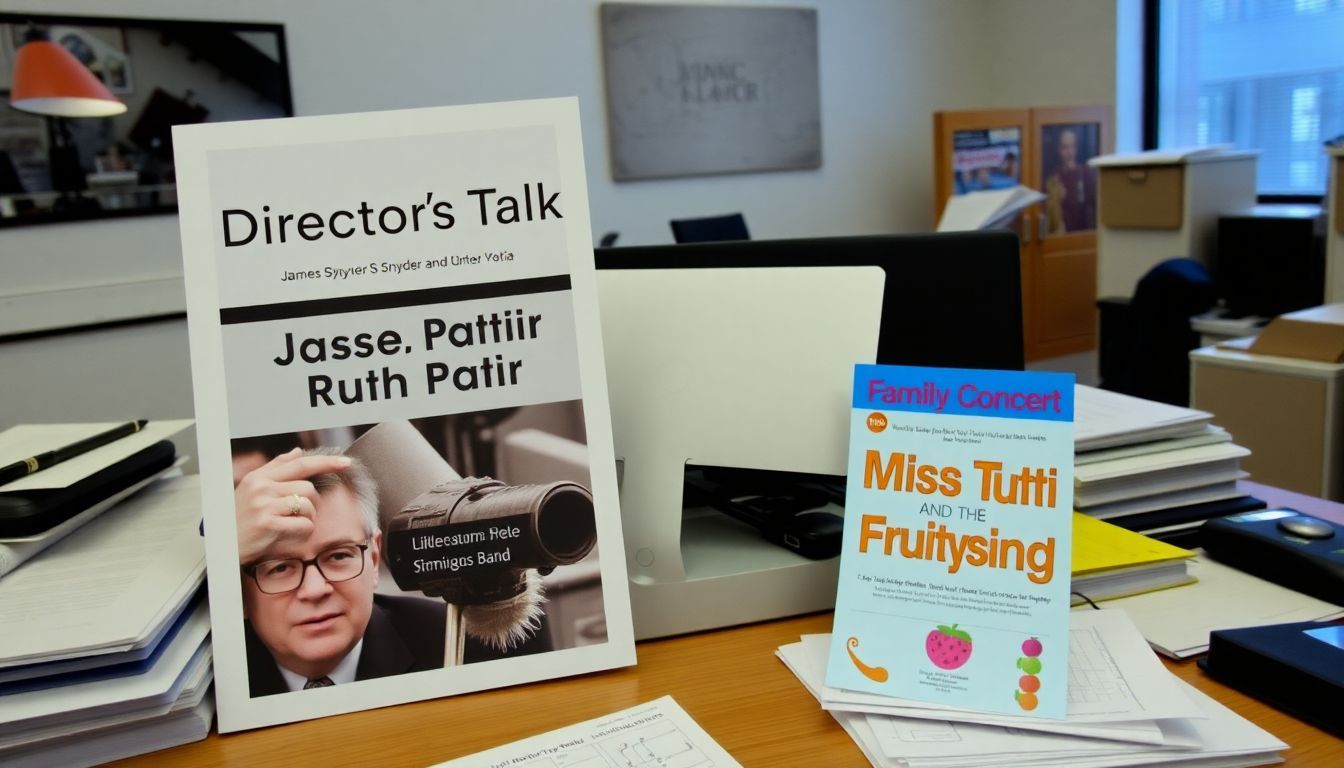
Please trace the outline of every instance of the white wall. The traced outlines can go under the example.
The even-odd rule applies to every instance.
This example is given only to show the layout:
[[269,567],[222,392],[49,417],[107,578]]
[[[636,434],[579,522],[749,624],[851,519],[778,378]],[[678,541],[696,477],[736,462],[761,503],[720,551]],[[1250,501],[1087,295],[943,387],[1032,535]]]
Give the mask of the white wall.
[[[622,243],[671,242],[668,219],[741,210],[756,237],[876,233],[920,229],[929,222],[929,114],[936,109],[977,106],[982,100],[983,78],[948,41],[975,27],[980,0],[818,0],[823,128],[823,167],[817,170],[616,184],[609,179],[597,1],[497,0],[491,3],[465,2],[335,0],[281,3],[241,0],[229,4],[155,0],[3,0],[0,10],[205,19],[242,19],[285,24],[296,111],[305,115],[577,94],[581,104],[595,238],[608,230],[620,231]],[[0,294],[176,273],[179,256],[174,218],[36,227],[0,233],[5,252],[27,254]]]
[[1113,103],[1115,93],[1116,63],[1116,0],[988,0],[983,3],[984,14],[980,29],[985,36],[985,59],[981,64],[992,73],[991,88],[982,107],[1077,106]]
[[[813,0],[791,3],[733,0],[738,5],[811,5],[818,9],[823,162],[819,170],[621,183],[609,180],[597,0],[387,0],[294,0],[282,3],[259,0],[0,0],[0,11],[260,21],[285,24],[296,111],[305,115],[576,94],[580,101],[594,236],[610,230],[621,232],[621,244],[671,242],[668,219],[742,210],[754,238],[920,231],[928,228],[932,214],[931,113],[938,110],[1017,105],[1109,102],[1114,94],[1114,0]],[[65,288],[106,285],[110,303],[143,304],[144,282],[155,282],[155,309],[180,301],[180,254],[174,216],[1,230],[0,333],[65,296],[71,313],[106,310]],[[23,372],[8,363],[13,354],[0,347],[0,391],[12,392],[13,378],[41,375],[43,355],[63,356],[75,348],[56,337],[27,348]],[[162,389],[161,401],[179,409],[190,403],[180,376],[143,383],[128,369],[104,377]],[[0,428],[24,417],[23,404],[7,396],[0,406]]]

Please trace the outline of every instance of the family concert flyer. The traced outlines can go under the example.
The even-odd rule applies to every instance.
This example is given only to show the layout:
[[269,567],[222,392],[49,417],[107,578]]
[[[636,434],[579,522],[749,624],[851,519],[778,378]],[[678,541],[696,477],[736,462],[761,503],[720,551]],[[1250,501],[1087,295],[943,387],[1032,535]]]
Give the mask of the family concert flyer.
[[177,127],[174,138],[199,449],[219,730],[226,732],[624,666],[635,661],[577,100],[549,100]]
[[844,538],[826,685],[975,710],[1057,718],[1066,716],[1073,461],[1073,375],[1063,374],[860,365],[855,368]]

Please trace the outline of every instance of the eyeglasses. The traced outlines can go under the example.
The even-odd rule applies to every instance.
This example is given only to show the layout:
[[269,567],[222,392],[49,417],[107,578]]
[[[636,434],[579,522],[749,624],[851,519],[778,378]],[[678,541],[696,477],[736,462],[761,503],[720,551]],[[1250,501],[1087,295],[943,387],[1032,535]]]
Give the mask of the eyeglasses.
[[329,583],[338,583],[353,579],[361,575],[364,569],[365,557],[369,544],[365,543],[339,545],[322,551],[314,558],[305,560],[296,558],[269,560],[242,567],[243,571],[253,578],[259,590],[265,594],[279,594],[296,590],[301,585],[308,566],[315,566],[322,577]]

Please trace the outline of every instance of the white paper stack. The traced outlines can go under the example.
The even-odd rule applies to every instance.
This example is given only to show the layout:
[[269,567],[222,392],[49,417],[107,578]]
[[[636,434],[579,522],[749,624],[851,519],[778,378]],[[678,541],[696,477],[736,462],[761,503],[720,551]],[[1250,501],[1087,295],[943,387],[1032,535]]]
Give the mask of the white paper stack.
[[[136,432],[27,476],[4,484],[0,491],[4,495],[49,491],[65,488],[127,460],[163,440],[167,440],[193,424],[192,420],[154,420]],[[123,500],[138,492],[160,477],[169,475],[187,461],[186,457],[180,455],[175,463],[89,505],[68,519],[40,532],[0,539],[0,578]],[[0,432],[0,465],[7,465],[44,452],[55,450],[117,426],[110,423],[58,423],[54,424],[21,424]]]
[[213,716],[213,702],[208,695],[212,678],[208,609],[203,595],[204,560],[198,476],[161,479],[73,532],[0,581],[0,626],[24,630],[0,632],[0,765],[90,765],[205,738]]
[[1030,205],[1045,199],[1045,194],[1021,185],[1009,189],[973,191],[949,197],[937,227],[937,232],[966,231],[997,228],[1008,226],[1016,215]]
[[1105,603],[1106,607],[1127,612],[1154,650],[1167,656],[1181,660],[1208,651],[1210,634],[1212,630],[1306,621],[1326,621],[1344,616],[1344,608],[1269,582],[1215,561],[1201,554],[1189,564],[1189,573],[1196,581],[1188,586],[1127,597]]
[[1210,423],[1212,416],[1206,412],[1152,401],[1079,385],[1076,389],[1075,426],[1075,510],[1151,534],[1150,524],[1128,525],[1126,520],[1139,515],[1196,508],[1191,514],[1170,516],[1180,523],[1171,531],[1198,526],[1203,521],[1197,506],[1238,499],[1244,495],[1237,489],[1237,481],[1247,476],[1240,464],[1250,451],[1231,442],[1233,436]]
[[1063,721],[979,712],[923,702],[828,688],[824,682],[830,635],[812,635],[779,649],[777,655],[853,738],[873,766],[951,768],[962,766],[1097,766],[1182,765],[1246,766],[1278,761],[1284,743],[1173,676],[1157,660],[1126,615],[1119,611],[1086,611],[1074,613],[1070,631],[1069,714]]

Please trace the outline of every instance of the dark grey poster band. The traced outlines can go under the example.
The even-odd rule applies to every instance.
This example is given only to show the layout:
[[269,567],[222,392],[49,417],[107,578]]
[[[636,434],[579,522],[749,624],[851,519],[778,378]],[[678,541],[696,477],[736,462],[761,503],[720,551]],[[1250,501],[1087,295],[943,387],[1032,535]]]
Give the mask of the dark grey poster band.
[[414,290],[248,306],[220,308],[220,320],[223,325],[270,321],[304,317],[349,313],[402,307],[438,304],[567,290],[571,289],[571,280],[568,274]]

